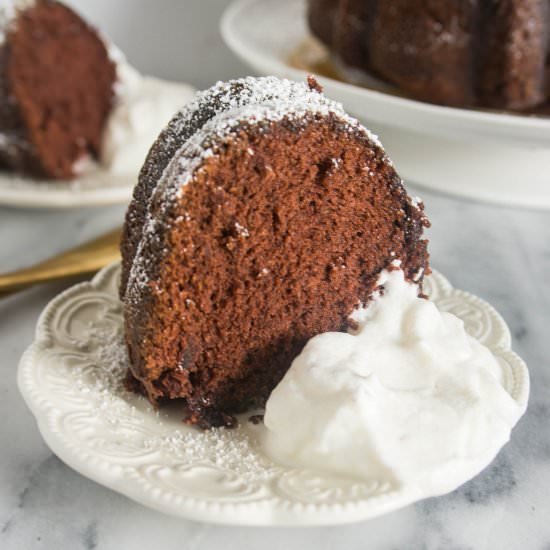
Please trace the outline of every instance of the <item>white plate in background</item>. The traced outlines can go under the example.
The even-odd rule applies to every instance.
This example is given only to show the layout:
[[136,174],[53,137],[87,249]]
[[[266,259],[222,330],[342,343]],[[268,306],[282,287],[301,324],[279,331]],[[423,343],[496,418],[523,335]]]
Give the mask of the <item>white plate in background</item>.
[[0,204],[2,205],[26,208],[65,208],[82,207],[115,204],[123,204],[129,202],[138,177],[115,175],[103,169],[99,168],[72,181],[60,181],[38,180],[7,172],[0,172]]
[[[343,103],[349,112],[363,121],[380,136],[401,175],[412,182],[436,190],[469,198],[503,204],[550,209],[550,117],[529,116],[446,107],[422,102],[346,83],[320,75],[318,79],[328,96]],[[221,23],[221,31],[228,46],[257,72],[303,81],[308,71],[293,67],[288,60],[309,38],[305,17],[306,0],[237,0],[226,10]]]

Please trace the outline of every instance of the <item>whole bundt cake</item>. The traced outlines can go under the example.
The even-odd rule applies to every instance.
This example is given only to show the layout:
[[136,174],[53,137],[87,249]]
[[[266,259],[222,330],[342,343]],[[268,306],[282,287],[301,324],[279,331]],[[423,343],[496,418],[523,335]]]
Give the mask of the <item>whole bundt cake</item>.
[[267,77],[223,82],[200,94],[169,123],[152,148],[143,167],[127,214],[121,247],[123,264],[120,293],[124,308],[125,334],[130,362],[129,383],[155,404],[180,399],[187,422],[204,427],[234,424],[234,414],[263,404],[308,339],[320,332],[346,330],[353,309],[368,302],[382,270],[399,259],[407,277],[419,283],[428,266],[426,243],[421,234],[427,223],[421,204],[409,199],[401,181],[376,138],[343,111],[340,105],[325,98],[313,78],[308,85]]
[[308,0],[308,19],[311,30],[344,64],[363,69],[398,86],[405,91],[422,100],[454,106],[482,106],[491,108],[521,110],[535,107],[550,99],[550,1],[543,0]]
[[92,28],[67,6],[53,0],[3,0],[0,10],[0,166],[37,177],[60,179],[68,179],[74,176],[78,162],[87,157],[97,158],[100,148],[101,137],[114,97],[116,69],[102,40]]

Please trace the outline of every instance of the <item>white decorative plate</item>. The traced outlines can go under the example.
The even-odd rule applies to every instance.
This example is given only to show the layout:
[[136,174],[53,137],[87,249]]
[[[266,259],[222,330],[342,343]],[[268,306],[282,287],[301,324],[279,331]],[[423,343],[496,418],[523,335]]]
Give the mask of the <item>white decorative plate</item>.
[[101,168],[97,168],[87,174],[83,175],[72,181],[66,182],[39,180],[27,178],[6,172],[0,172],[0,204],[4,205],[29,208],[64,208],[81,207],[125,203],[129,201],[138,176],[115,175]]
[[[379,135],[400,172],[406,179],[429,188],[470,198],[517,206],[550,208],[550,117],[529,116],[453,108],[420,102],[375,89],[353,85],[320,75],[319,80],[328,96],[343,103],[347,110],[362,120]],[[225,13],[220,27],[227,45],[257,72],[304,81],[308,70],[296,68],[289,60],[311,40],[305,19],[305,0],[236,0]],[[304,55],[314,54],[314,50],[306,48]]]
[[[122,315],[117,293],[120,267],[116,264],[102,270],[91,282],[77,285],[58,296],[45,309],[38,322],[35,341],[21,358],[18,374],[19,389],[36,418],[43,437],[54,453],[78,472],[145,505],[173,515],[215,523],[262,525],[296,525],[337,524],[367,519],[404,506],[421,498],[413,491],[381,482],[365,483],[277,465],[261,454],[255,439],[260,428],[242,417],[239,429],[231,430],[220,429],[202,432],[182,424],[177,408],[154,412],[144,398],[125,392],[122,382],[126,367],[126,354],[122,341]],[[510,334],[503,320],[493,308],[475,296],[453,289],[444,277],[436,273],[426,279],[425,290],[440,308],[454,313],[464,320],[467,330],[494,352],[503,368],[506,388],[522,407],[526,406],[529,388],[526,366],[510,349]]]

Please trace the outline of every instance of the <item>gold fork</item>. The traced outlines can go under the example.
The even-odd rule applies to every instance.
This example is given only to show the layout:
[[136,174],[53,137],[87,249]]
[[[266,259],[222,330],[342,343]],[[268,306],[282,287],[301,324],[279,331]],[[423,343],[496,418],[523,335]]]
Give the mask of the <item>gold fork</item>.
[[119,243],[122,229],[118,228],[97,238],[30,267],[0,276],[0,297],[13,293],[35,284],[96,272],[96,271],[120,258],[119,249]]

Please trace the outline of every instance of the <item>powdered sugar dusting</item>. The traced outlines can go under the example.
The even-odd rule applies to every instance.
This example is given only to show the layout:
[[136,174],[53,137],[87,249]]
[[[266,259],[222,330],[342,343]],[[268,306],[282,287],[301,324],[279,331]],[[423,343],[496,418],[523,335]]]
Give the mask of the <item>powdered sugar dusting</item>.
[[257,440],[249,430],[240,425],[234,429],[216,428],[201,432],[194,428],[189,428],[185,431],[175,430],[166,435],[154,436],[143,441],[144,448],[156,451],[163,451],[180,460],[184,463],[200,463],[225,469],[237,473],[247,479],[269,478],[271,474],[270,470],[274,464],[254,449],[259,446]]
[[414,207],[418,208],[425,203],[423,201],[419,196],[414,196],[410,198],[411,203]]
[[[341,104],[333,101],[304,83],[299,83],[270,76],[259,78],[249,77],[224,83],[220,82],[210,89],[197,94],[194,100],[175,116],[161,137],[166,146],[186,135],[185,127],[192,124],[202,111],[212,115],[186,140],[181,145],[167,166],[150,196],[145,222],[130,271],[124,300],[139,304],[143,290],[152,278],[152,268],[142,253],[155,241],[159,242],[167,223],[166,214],[206,159],[215,154],[218,147],[238,132],[243,122],[250,124],[267,124],[285,119],[299,122],[307,116],[323,117],[334,116],[352,131],[360,132],[368,137],[373,144],[382,147],[378,139],[353,118],[346,114]],[[147,162],[155,162],[150,157]]]
[[[86,363],[72,365],[70,372],[75,388],[85,396],[93,406],[90,411],[97,419],[110,425],[116,425],[122,416],[121,412],[126,412],[127,406],[126,399],[132,395],[124,388],[124,381],[128,368],[128,359],[123,337],[122,330],[101,330],[91,326],[87,332],[86,350],[94,350],[94,364]],[[153,408],[149,406],[151,413]]]
[[175,408],[171,412],[166,410],[156,411],[143,397],[139,397],[125,389],[124,381],[129,364],[122,331],[122,319],[115,330],[99,329],[91,324],[86,333],[86,343],[79,342],[78,346],[94,360],[72,365],[69,372],[74,387],[91,405],[89,415],[93,416],[98,424],[117,430],[117,436],[134,447],[136,453],[166,453],[182,465],[199,463],[228,470],[250,479],[267,478],[272,474],[273,464],[258,451],[259,447],[254,428],[245,421],[235,429],[218,428],[202,432],[194,428],[184,426],[181,422],[182,412],[181,407]]

